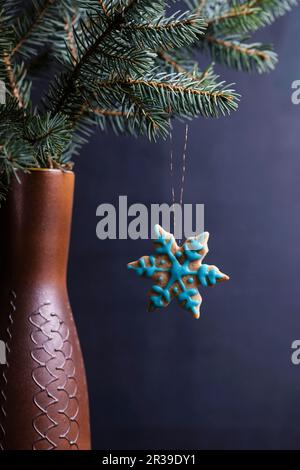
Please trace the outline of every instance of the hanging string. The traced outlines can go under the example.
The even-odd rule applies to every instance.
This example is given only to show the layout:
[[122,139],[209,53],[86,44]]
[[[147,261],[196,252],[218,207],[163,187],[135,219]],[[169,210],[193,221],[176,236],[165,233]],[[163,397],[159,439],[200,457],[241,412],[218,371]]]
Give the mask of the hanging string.
[[173,162],[174,153],[173,150],[173,137],[171,123],[170,124],[170,131],[169,135],[170,145],[170,165],[171,183],[172,202],[173,207],[175,203],[175,196],[174,181]]
[[[189,124],[185,124],[185,135],[183,152],[182,159],[182,174],[181,178],[180,197],[180,205],[182,210],[183,205],[183,201],[185,181],[186,167],[187,148],[189,128]],[[172,205],[174,206],[175,202],[175,198],[174,175],[174,154],[173,139],[172,128],[170,124],[170,131],[169,135],[170,145],[170,165],[171,183]],[[174,217],[174,233],[176,226],[176,220]],[[180,239],[178,244],[181,244],[182,239]]]
[[186,124],[185,129],[185,137],[183,154],[182,171],[181,191],[180,196],[180,202],[181,208],[183,205],[183,200],[184,188],[185,180],[186,166],[187,146],[188,138],[189,126],[190,125]]

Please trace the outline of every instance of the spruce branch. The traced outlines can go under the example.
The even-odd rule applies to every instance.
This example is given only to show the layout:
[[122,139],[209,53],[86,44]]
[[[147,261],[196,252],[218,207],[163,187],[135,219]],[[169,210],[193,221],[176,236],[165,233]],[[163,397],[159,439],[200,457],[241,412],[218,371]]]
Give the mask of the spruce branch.
[[26,141],[23,136],[24,122],[24,114],[17,101],[14,97],[8,96],[7,99],[6,106],[0,106],[0,203],[2,199],[4,199],[12,177],[17,177],[17,170],[26,171],[27,169],[38,165],[37,159],[36,159],[31,147]]
[[188,73],[188,71],[173,58],[172,59],[171,55],[163,51],[159,50],[157,53],[159,59],[160,59],[168,66],[174,71],[180,73]]
[[211,17],[208,21],[208,26],[212,32],[214,29],[223,28],[225,26],[228,31],[233,31],[237,32],[237,30],[246,31],[244,32],[252,31],[261,27],[264,26],[267,21],[267,18],[260,9],[256,7],[253,1],[242,3],[234,3],[230,8],[219,15]]
[[167,71],[169,73],[181,73],[186,75],[193,80],[197,80],[198,82],[203,84],[206,79],[208,84],[213,84],[217,83],[218,76],[213,73],[214,62],[201,71],[198,66],[191,51],[185,49],[178,51],[158,51],[158,65],[163,71]]
[[154,48],[160,47],[167,50],[186,46],[194,42],[198,35],[204,34],[206,27],[205,21],[199,15],[186,13],[177,14],[177,13],[168,18],[161,17],[150,23],[145,21],[140,23],[132,22],[126,24],[122,26],[122,32],[125,32],[128,40],[133,42],[140,47],[149,47]]
[[45,41],[54,40],[59,40],[63,34],[63,28],[62,19],[66,14],[71,13],[74,3],[70,0],[31,0],[27,8],[24,9],[21,15],[17,17],[16,21],[14,22],[13,27],[15,34],[15,41],[11,53],[11,57],[19,54],[26,58],[29,58],[36,53],[37,49],[45,45]]
[[31,146],[35,155],[38,155],[40,160],[45,163],[50,159],[52,161],[59,161],[61,156],[71,142],[71,132],[70,125],[68,124],[66,116],[58,115],[52,118],[49,112],[44,115],[33,115],[28,121],[24,134],[24,138]]
[[[111,129],[117,134],[128,133],[134,136],[144,135],[152,140],[168,135],[171,118],[189,119],[199,116],[215,118],[237,110],[239,95],[215,74],[213,63],[204,69],[198,65],[198,50],[209,53],[212,60],[239,70],[265,72],[272,70],[278,59],[271,46],[249,40],[251,33],[269,24],[296,5],[297,0],[186,0],[188,11],[166,16],[168,1],[158,0],[28,0],[25,7],[17,0],[7,0],[0,5],[0,80],[4,81],[8,92],[6,106],[0,106],[0,191],[8,187],[11,177],[17,177],[17,170],[28,171],[31,167],[69,168],[70,160],[87,140],[96,125],[103,131]],[[30,77],[40,71],[39,66],[55,62],[55,75],[43,97],[43,106],[33,110],[30,98]]]
[[[225,115],[237,108],[238,95],[231,89],[222,82],[218,84],[209,85],[205,85],[195,77],[190,77],[183,73],[166,74],[162,73],[156,74],[152,73],[141,78],[130,78],[106,80],[98,83],[102,93],[97,94],[98,103],[109,104],[111,97],[111,91],[113,88],[118,90],[120,96],[128,94],[149,97],[154,105],[165,112],[170,109],[173,115],[185,117],[194,117],[200,114],[205,117],[216,117],[221,114]],[[106,88],[106,94],[103,92]]]
[[17,53],[22,47],[25,42],[31,37],[42,21],[48,10],[55,2],[55,0],[44,0],[43,2],[33,3],[32,5],[34,9],[30,11],[30,15],[34,16],[32,21],[29,17],[29,12],[24,13],[21,18],[18,19],[16,29],[16,43],[13,48],[11,52],[11,57]]
[[[190,81],[186,74],[178,74],[173,76],[169,76],[168,81],[164,81],[166,77],[154,78],[150,77],[145,79],[131,79],[127,81],[129,86],[136,87],[145,93],[149,91],[151,96],[156,99],[164,105],[167,110],[169,106],[173,112],[186,117],[192,117],[200,114],[205,117],[218,117],[220,113],[225,115],[231,110],[235,110],[237,106],[237,94],[230,90],[220,84],[220,88],[215,87],[204,87],[195,80]],[[184,105],[189,105],[189,109]],[[186,107],[186,111],[183,109]]]
[[247,3],[253,3],[253,6],[259,8],[263,11],[268,14],[270,21],[273,21],[280,16],[284,15],[288,12],[295,6],[298,4],[298,0],[251,0]]
[[[75,39],[79,57],[74,67],[69,74],[62,76],[60,81],[56,82],[55,87],[50,88],[49,99],[52,103],[52,114],[56,113],[63,109],[68,111],[68,101],[74,102],[74,97],[82,93],[82,86],[79,93],[79,84],[84,82],[83,78],[88,80],[87,75],[91,76],[95,69],[101,68],[102,74],[124,76],[133,74],[140,75],[149,69],[156,55],[150,50],[157,47],[170,48],[191,42],[195,39],[196,35],[203,33],[205,22],[197,16],[187,14],[174,16],[168,19],[158,18],[155,22],[147,24],[143,22],[133,23],[131,18],[127,21],[127,15],[138,4],[144,6],[154,2],[142,0],[127,2],[117,2],[123,4],[121,13],[110,11],[110,18],[108,22],[106,14],[102,16],[98,14],[88,15],[88,28],[86,22],[81,21],[81,34],[75,33]],[[70,110],[70,114],[75,112],[74,105]],[[57,94],[57,85],[60,90]],[[82,104],[79,99],[78,106]],[[55,100],[54,89],[56,96]]]
[[26,99],[22,95],[22,91],[27,92],[29,91],[29,87],[24,87],[24,81],[26,73],[23,66],[16,67],[11,61],[10,52],[12,45],[14,36],[13,35],[13,31],[11,25],[11,16],[2,8],[0,11],[0,78],[6,85],[7,90],[17,101],[19,108],[24,108]]
[[104,1],[102,0],[98,0],[98,2],[102,10],[105,15],[105,16],[109,17],[109,14],[107,6],[106,6]]
[[91,112],[99,116],[118,117],[128,117],[133,116],[133,114],[129,114],[121,110],[115,109],[106,109],[96,108],[90,107],[92,108],[87,108],[87,111]]
[[78,18],[76,14],[77,13],[74,13],[71,18],[69,15],[65,17],[64,22],[64,29],[66,33],[66,40],[67,48],[71,58],[72,63],[75,65],[78,59],[78,53],[75,36],[74,31],[74,29],[78,22]]
[[[89,64],[89,59],[96,55],[98,47],[113,30],[118,25],[122,22],[121,17],[117,16],[114,21],[108,24],[106,28],[101,33],[98,37],[95,37],[93,42],[88,42],[83,51],[81,55],[77,61],[73,69],[69,73],[67,77],[63,77],[65,81],[61,81],[60,86],[61,86],[60,97],[52,111],[52,116],[60,112],[69,98],[76,86],[76,82],[80,74],[82,68],[87,64]],[[91,24],[97,29],[97,23],[90,17]],[[84,23],[81,23],[83,31],[85,30]],[[80,42],[78,34],[76,38],[79,44]],[[99,29],[101,32],[101,27]]]
[[281,16],[291,9],[291,7],[297,4],[297,0],[233,0],[229,1],[223,2],[222,7],[216,12],[211,9],[208,21],[209,30],[208,33],[210,33],[214,30],[227,30],[228,33],[247,32],[254,31],[271,23],[279,16]]
[[191,52],[187,50],[182,50],[180,51],[158,51],[158,61],[157,59],[158,68],[162,71],[168,73],[175,73],[184,74],[192,80],[197,80],[198,83],[204,85],[202,86],[217,84],[219,77],[213,73],[214,62],[201,71],[198,66],[198,65],[192,58],[193,56]]
[[202,12],[206,2],[206,0],[200,0],[198,3],[197,8],[196,6],[196,10],[199,15],[203,13]]
[[[120,31],[125,27],[127,14],[129,21],[126,26],[130,28],[130,21],[137,7],[139,14],[148,8],[152,11],[152,9],[156,4],[161,5],[165,3],[161,1],[137,0],[131,0],[127,1],[121,0],[115,2],[111,2],[110,7],[114,6],[115,9],[107,10],[104,16],[97,12],[87,15],[87,19],[80,22],[81,29],[80,33],[74,34],[78,52],[78,59],[72,70],[63,77],[59,84],[61,89],[58,91],[59,97],[52,109],[53,114],[59,113],[64,107],[68,107],[69,98],[76,92],[76,86],[79,79],[87,73],[90,75],[95,72],[94,67],[101,68],[111,74],[111,67],[114,72],[120,74],[145,72],[152,62],[155,55],[148,50],[144,51],[140,48],[134,48],[127,42],[123,38],[119,39]],[[106,14],[110,11],[109,18]]]
[[211,0],[207,0],[203,3],[198,0],[187,0],[187,3],[192,11],[196,13],[201,2],[201,10],[207,22],[208,27],[204,36],[199,36],[197,43],[199,49],[209,52],[212,57],[212,59],[224,65],[240,70],[248,71],[255,70],[261,73],[269,71],[273,69],[277,61],[277,57],[271,46],[255,42],[247,44],[245,35],[250,33],[273,22],[279,16],[284,14],[297,4],[297,0],[224,0],[216,2]]
[[236,69],[249,72],[255,70],[260,73],[264,73],[273,70],[278,60],[277,55],[269,45],[258,43],[249,44],[241,42],[234,38],[222,39],[215,37],[206,35],[205,41],[202,45],[202,49],[210,52],[212,59],[220,63]]
[[161,110],[154,108],[153,104],[149,101],[146,103],[144,97],[129,92],[123,101],[121,108],[111,111],[99,108],[91,108],[95,120],[102,131],[112,130],[117,134],[122,134],[125,132],[135,136],[143,135],[155,141],[159,134],[167,133],[168,128],[167,113],[162,113]]
[[16,99],[20,108],[24,108],[24,101],[21,95],[21,94],[16,76],[12,62],[11,63],[11,58],[9,54],[4,54],[3,59],[3,63],[5,67],[6,71],[7,80],[8,82],[9,88],[12,94]]

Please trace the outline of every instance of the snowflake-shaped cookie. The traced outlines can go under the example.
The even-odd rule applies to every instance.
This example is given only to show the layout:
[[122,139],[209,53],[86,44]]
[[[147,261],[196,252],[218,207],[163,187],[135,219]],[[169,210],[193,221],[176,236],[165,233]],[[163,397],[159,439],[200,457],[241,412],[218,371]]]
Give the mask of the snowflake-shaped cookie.
[[210,286],[214,285],[218,282],[229,280],[229,276],[221,272],[216,266],[203,264],[201,263],[208,252],[208,244],[209,232],[204,232],[200,236],[188,238],[181,248],[178,246],[173,235],[167,232],[160,226],[156,224],[155,229],[156,238],[154,242],[156,247],[154,256],[145,256],[136,261],[128,264],[128,268],[135,271],[138,275],[153,279],[154,283],[149,294],[150,298],[149,307],[149,311],[159,308],[166,307],[175,296],[178,300],[179,304],[191,313],[196,318],[200,318],[200,308],[202,301],[198,288],[199,285],[206,286]]

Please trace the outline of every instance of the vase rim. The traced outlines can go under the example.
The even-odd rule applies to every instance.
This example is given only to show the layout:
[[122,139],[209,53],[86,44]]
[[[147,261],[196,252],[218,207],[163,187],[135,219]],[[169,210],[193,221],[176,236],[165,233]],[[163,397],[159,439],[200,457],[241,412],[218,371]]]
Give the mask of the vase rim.
[[28,171],[31,172],[35,171],[38,172],[48,172],[65,173],[70,173],[74,174],[73,170],[58,169],[44,168],[36,168],[32,167],[34,168],[28,168]]

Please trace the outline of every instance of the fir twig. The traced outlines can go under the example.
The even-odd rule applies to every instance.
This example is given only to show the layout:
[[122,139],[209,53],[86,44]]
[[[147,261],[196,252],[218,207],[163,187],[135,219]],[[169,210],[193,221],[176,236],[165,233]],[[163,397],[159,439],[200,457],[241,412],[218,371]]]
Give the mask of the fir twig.
[[[257,29],[271,23],[297,3],[293,0],[186,0],[187,12],[166,16],[167,1],[158,0],[28,0],[25,7],[16,0],[2,1],[0,12],[0,80],[5,82],[7,90],[6,105],[0,105],[0,197],[18,171],[27,171],[32,167],[69,168],[70,160],[87,140],[95,123],[103,130],[111,129],[118,134],[126,132],[135,136],[144,135],[153,140],[160,136],[167,137],[171,118],[218,117],[235,111],[238,105],[239,95],[215,74],[212,65],[203,70],[198,65],[195,52],[199,50],[209,53],[214,61],[239,70],[265,72],[272,70],[277,62],[277,56],[269,45],[248,41],[249,35]],[[30,77],[37,74],[39,64],[56,62],[55,75],[48,92],[43,98],[44,108],[33,109],[30,97]]]
[[6,69],[7,76],[9,87],[13,96],[14,96],[17,101],[20,108],[24,108],[24,102],[19,89],[17,79],[16,79],[13,67],[11,60],[11,56],[8,54],[4,54],[3,57],[3,63]]
[[108,17],[109,17],[108,9],[107,8],[104,1],[102,0],[98,0],[98,2],[103,11],[103,12],[107,18]]
[[55,4],[56,0],[44,0],[39,6],[38,2],[35,6],[35,10],[33,20],[30,22],[26,13],[19,19],[18,24],[20,32],[18,36],[17,41],[10,54],[11,57],[15,55],[19,51],[23,45],[29,39],[32,34],[42,21],[46,14],[48,9]]
[[64,27],[66,34],[66,40],[67,46],[71,56],[72,63],[75,65],[78,59],[78,54],[75,37],[74,33],[74,29],[77,21],[77,14],[72,14],[74,15],[70,18],[67,16],[64,21]]
[[261,73],[273,70],[277,62],[277,55],[272,50],[270,46],[257,43],[253,44],[244,44],[238,41],[225,39],[221,39],[212,36],[206,35],[205,40],[210,50],[213,60],[226,64],[228,66],[241,70],[250,71],[254,69]]

